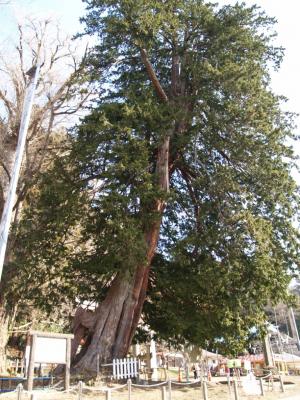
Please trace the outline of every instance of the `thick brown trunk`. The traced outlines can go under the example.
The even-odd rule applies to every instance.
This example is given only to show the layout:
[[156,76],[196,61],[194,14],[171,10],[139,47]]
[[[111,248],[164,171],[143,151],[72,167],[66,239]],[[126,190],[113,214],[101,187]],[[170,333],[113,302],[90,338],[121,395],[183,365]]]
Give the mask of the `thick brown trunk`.
[[[83,356],[75,365],[75,369],[82,372],[87,371],[91,371],[95,372],[97,368],[97,358],[101,362],[110,361],[114,358],[124,357],[127,353],[142,312],[143,305],[145,300],[148,283],[149,272],[152,260],[156,250],[162,217],[166,204],[166,199],[159,195],[151,209],[151,213],[156,213],[156,218],[149,226],[145,228],[145,239],[147,246],[146,262],[142,265],[138,265],[133,274],[120,274],[114,279],[106,298],[96,311],[93,317],[88,318],[88,324],[83,321],[86,316],[83,313],[82,324],[77,324],[77,336],[75,331],[75,336],[73,354],[76,352],[76,347],[80,340],[80,337],[85,333],[83,328],[92,323],[93,328],[90,331],[92,335],[91,343]],[[174,130],[170,129],[163,140],[158,146],[155,175],[158,192],[165,193],[169,192],[169,158],[170,138]],[[145,49],[140,49],[141,57],[146,69],[149,78],[157,95],[162,102],[168,103],[169,99],[161,85],[149,60]],[[172,86],[176,85],[177,77],[175,77]]]
[[[113,282],[106,298],[96,311],[94,315],[94,325],[92,329],[92,340],[85,354],[75,365],[75,369],[82,372],[87,371],[96,371],[96,367],[97,357],[102,362],[109,361],[113,358],[118,358],[123,357],[127,354],[132,338],[141,315],[143,303],[145,299],[149,272],[149,266],[146,267],[142,266],[137,268],[133,275],[119,275]],[[75,337],[77,345],[84,331],[79,324]],[[77,350],[73,349],[73,352]]]
[[[158,198],[153,206],[152,212],[156,213],[157,217],[146,230],[145,237],[147,248],[146,263],[137,267],[134,273],[120,274],[115,278],[110,288],[106,298],[93,315],[85,313],[81,311],[77,314],[76,322],[74,328],[75,337],[72,354],[75,355],[78,344],[85,333],[83,327],[87,328],[92,336],[91,342],[82,358],[75,364],[74,368],[78,371],[85,372],[83,371],[95,372],[97,367],[96,364],[98,357],[101,362],[110,361],[114,358],[124,357],[127,353],[142,312],[143,305],[145,300],[148,283],[148,279],[151,262],[156,250],[159,234],[162,215],[165,207],[165,199]],[[169,136],[167,136],[159,147],[158,151],[156,171],[157,179],[157,185],[160,190],[167,192],[169,188],[169,167],[168,163],[169,155]]]
[[94,326],[92,330],[92,340],[85,354],[75,366],[76,370],[85,371],[95,371],[96,369],[97,354],[102,362],[111,359],[114,351],[113,346],[116,339],[118,328],[129,290],[130,283],[128,277],[116,278],[111,287],[106,298],[96,311]]

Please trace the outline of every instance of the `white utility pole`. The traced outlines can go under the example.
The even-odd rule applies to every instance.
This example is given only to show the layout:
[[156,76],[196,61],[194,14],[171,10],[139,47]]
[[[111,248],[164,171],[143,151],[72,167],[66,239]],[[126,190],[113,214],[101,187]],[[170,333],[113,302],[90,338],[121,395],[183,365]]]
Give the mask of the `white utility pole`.
[[300,349],[300,342],[299,335],[295,318],[294,312],[292,307],[289,307],[288,312],[288,316],[290,324],[292,337],[296,342],[296,344],[299,351]]
[[29,76],[29,83],[26,90],[24,101],[23,108],[16,152],[14,165],[7,196],[2,215],[0,227],[0,282],[1,279],[7,244],[8,236],[11,223],[13,208],[15,200],[17,186],[26,142],[27,131],[29,125],[35,91],[39,75],[40,66],[38,61],[36,65],[31,68],[27,73]]

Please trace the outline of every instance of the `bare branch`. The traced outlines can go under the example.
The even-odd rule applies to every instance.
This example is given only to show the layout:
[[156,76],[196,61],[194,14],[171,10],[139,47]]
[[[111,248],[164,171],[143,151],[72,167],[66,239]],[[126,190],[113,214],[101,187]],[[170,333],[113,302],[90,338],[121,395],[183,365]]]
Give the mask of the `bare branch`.
[[[0,169],[0,185],[5,196],[7,192],[9,177],[12,167],[22,108],[27,80],[25,72],[35,61],[37,54],[41,53],[41,61],[44,65],[41,71],[29,128],[23,172],[19,184],[17,202],[14,209],[20,209],[29,189],[37,180],[38,172],[51,162],[54,151],[59,152],[59,139],[55,139],[55,128],[61,127],[63,122],[69,122],[76,117],[77,112],[82,111],[93,94],[93,89],[90,83],[84,84],[84,69],[81,57],[86,57],[87,49],[83,47],[81,56],[78,55],[78,50],[68,38],[63,38],[57,25],[50,24],[49,20],[40,22],[31,18],[28,23],[18,26],[19,37],[18,42],[14,49],[14,55],[10,61],[6,49],[0,53],[0,74],[6,78],[0,81],[0,106],[2,102],[0,121],[0,145],[4,150],[0,163],[6,168]],[[58,138],[64,137],[60,128],[57,134]]]
[[11,176],[11,175],[8,169],[5,165],[3,161],[1,160],[0,159],[0,164],[2,168],[3,168],[6,173],[9,180],[10,182]]
[[142,60],[146,68],[149,77],[159,98],[165,102],[169,101],[168,97],[166,94],[159,81],[148,57],[147,53],[145,49],[141,49],[140,51]]

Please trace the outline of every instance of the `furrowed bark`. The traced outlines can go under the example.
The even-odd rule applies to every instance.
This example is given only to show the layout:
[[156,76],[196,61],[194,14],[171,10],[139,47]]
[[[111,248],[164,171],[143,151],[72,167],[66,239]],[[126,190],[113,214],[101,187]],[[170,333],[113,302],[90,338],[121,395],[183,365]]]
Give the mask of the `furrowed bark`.
[[[99,306],[95,313],[95,322],[90,331],[92,338],[91,342],[82,358],[74,364],[74,369],[79,372],[89,371],[90,372],[95,372],[97,368],[96,363],[98,358],[102,363],[115,358],[124,357],[127,353],[141,315],[146,295],[150,266],[156,250],[159,236],[161,222],[166,203],[165,195],[158,194],[158,198],[155,200],[150,212],[156,215],[155,220],[146,228],[144,233],[147,246],[146,261],[143,265],[138,265],[133,273],[119,274],[113,281],[106,298]],[[169,131],[158,146],[155,171],[158,193],[167,193],[169,190],[169,152],[171,131]],[[141,49],[141,57],[153,87],[161,101],[168,102],[168,98],[160,84],[144,49]],[[78,325],[78,332],[83,332]],[[77,351],[73,348],[73,354]]]
[[[146,264],[138,266],[133,274],[118,275],[113,282],[105,300],[101,304],[95,312],[95,321],[94,325],[90,331],[92,335],[92,340],[87,350],[80,360],[74,366],[75,370],[82,372],[86,371],[95,372],[96,370],[97,354],[101,363],[113,358],[124,357],[128,351],[133,336],[141,315],[143,305],[146,295],[150,265],[156,250],[162,216],[166,203],[165,199],[157,199],[153,208],[157,214],[157,218],[145,232],[145,238],[147,245]],[[169,187],[169,172],[168,168],[169,148],[169,136],[167,136],[158,151],[156,171],[158,186],[161,190],[168,191]],[[75,350],[73,347],[73,355]]]

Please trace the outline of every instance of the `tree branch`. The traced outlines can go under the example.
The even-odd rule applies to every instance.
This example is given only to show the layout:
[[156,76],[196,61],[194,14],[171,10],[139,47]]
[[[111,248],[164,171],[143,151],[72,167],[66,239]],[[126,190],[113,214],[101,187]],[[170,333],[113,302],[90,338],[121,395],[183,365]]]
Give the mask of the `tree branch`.
[[9,180],[11,179],[11,175],[10,175],[9,171],[5,165],[3,161],[0,160],[0,164],[3,168],[7,175]]
[[168,97],[165,92],[160,83],[152,66],[149,60],[147,53],[145,49],[141,49],[140,51],[142,60],[146,68],[149,77],[152,83],[157,94],[162,101],[166,103],[169,101]]

